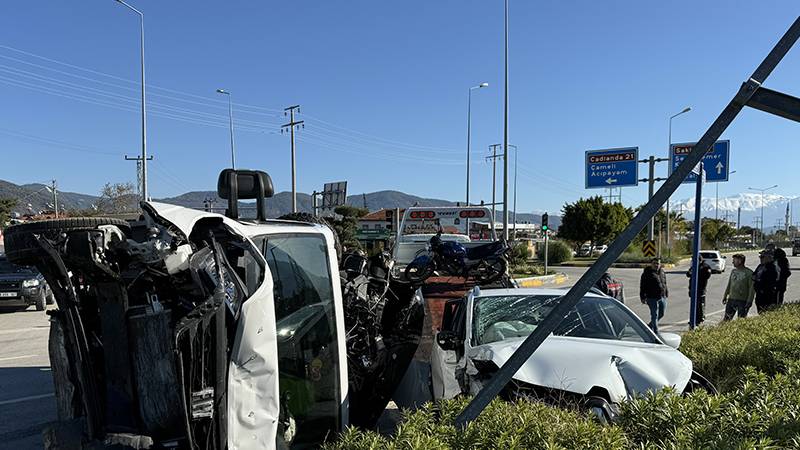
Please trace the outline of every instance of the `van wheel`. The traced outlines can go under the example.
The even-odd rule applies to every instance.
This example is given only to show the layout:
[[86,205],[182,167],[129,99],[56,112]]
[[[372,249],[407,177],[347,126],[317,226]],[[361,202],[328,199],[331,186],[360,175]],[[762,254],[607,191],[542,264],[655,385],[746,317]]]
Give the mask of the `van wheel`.
[[5,250],[7,258],[11,263],[19,265],[34,265],[39,259],[40,248],[36,240],[37,236],[42,236],[46,238],[55,240],[63,233],[78,230],[90,230],[102,225],[113,225],[119,227],[124,232],[129,232],[131,226],[122,219],[90,217],[91,218],[73,218],[46,220],[18,224],[9,226],[5,231]]

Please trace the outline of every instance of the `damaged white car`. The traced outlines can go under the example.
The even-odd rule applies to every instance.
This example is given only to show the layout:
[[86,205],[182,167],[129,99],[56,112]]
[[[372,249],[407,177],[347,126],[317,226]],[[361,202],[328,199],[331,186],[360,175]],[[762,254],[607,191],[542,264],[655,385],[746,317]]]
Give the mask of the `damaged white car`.
[[[598,292],[586,295],[514,376],[502,395],[507,399],[532,398],[555,403],[570,402],[584,405],[604,421],[614,421],[619,403],[639,394],[668,387],[682,393],[699,388],[713,391],[715,387],[693,370],[692,362],[677,350],[681,337],[667,332],[657,336],[626,306]],[[522,342],[544,319],[564,292],[557,289],[476,289],[462,299],[448,301],[445,307],[441,328],[435,337],[431,358],[434,398],[439,399],[477,393],[485,382],[510,358]]]

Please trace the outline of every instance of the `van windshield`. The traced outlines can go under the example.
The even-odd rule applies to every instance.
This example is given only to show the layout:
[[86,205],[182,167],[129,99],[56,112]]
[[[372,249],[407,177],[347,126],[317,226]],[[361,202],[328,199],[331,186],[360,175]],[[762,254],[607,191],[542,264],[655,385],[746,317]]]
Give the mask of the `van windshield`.
[[468,242],[475,240],[493,240],[495,235],[492,230],[491,213],[485,207],[477,207],[463,208],[448,208],[412,209],[406,212],[400,236],[407,237],[405,241],[413,241],[416,235],[419,239],[426,240],[441,230],[444,240]]

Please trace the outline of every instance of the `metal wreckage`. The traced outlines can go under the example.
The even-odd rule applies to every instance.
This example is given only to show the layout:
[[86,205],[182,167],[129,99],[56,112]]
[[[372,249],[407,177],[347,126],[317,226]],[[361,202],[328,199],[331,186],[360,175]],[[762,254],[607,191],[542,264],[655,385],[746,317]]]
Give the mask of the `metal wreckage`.
[[[219,195],[229,201],[226,216],[157,203],[142,203],[142,219],[134,223],[109,218],[70,218],[9,226],[6,235],[6,254],[17,264],[34,265],[42,272],[55,293],[58,309],[51,312],[49,349],[56,394],[58,422],[44,431],[45,448],[156,448],[223,449],[315,448],[349,425],[374,426],[407,369],[419,343],[425,314],[418,286],[391,280],[391,258],[382,254],[369,258],[353,252],[342,256],[342,273],[337,273],[338,241],[329,226],[264,218],[264,199],[272,195],[272,183],[266,172],[227,170],[219,176]],[[238,220],[238,199],[256,199],[258,213],[255,221]]]

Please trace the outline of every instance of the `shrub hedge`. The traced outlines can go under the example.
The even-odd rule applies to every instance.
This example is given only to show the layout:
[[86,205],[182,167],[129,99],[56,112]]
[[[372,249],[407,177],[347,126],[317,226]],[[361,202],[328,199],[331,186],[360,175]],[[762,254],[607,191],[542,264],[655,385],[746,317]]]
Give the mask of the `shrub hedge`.
[[[548,264],[554,265],[569,261],[573,259],[572,250],[567,244],[562,241],[554,240],[550,240],[548,243]],[[542,251],[537,253],[537,257],[540,261],[544,261],[544,256],[543,245],[540,247]]]
[[351,429],[326,446],[326,450],[431,449],[619,449],[627,448],[658,449],[757,449],[800,448],[800,310],[800,306],[791,305],[764,315],[699,329],[684,335],[681,350],[694,361],[696,369],[714,381],[721,392],[717,395],[698,392],[683,396],[668,390],[649,394],[622,404],[619,423],[604,426],[583,411],[561,409],[534,402],[521,401],[512,403],[496,400],[472,423],[463,431],[457,431],[452,424],[455,417],[467,403],[468,399],[459,399],[426,406],[415,412],[406,413],[394,437],[382,436],[374,432]]

